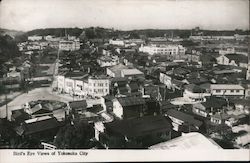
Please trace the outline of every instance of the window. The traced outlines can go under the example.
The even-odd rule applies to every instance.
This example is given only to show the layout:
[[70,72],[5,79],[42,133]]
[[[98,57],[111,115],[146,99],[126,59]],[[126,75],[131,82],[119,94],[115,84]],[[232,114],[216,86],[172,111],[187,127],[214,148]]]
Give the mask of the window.
[[73,86],[72,82],[66,82],[66,85],[69,87],[73,87]]
[[216,93],[220,93],[222,91],[220,90],[216,90]]
[[235,92],[233,91],[235,90],[230,90],[231,93]]
[[239,91],[241,90],[236,90],[237,93],[241,92]]

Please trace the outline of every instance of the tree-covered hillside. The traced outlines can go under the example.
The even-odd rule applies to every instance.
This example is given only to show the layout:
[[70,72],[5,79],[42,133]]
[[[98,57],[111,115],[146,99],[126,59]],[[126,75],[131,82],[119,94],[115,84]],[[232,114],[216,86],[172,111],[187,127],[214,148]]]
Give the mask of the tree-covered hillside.
[[[17,45],[13,38],[8,35],[0,35],[0,65],[1,65],[5,62],[18,56],[19,56],[20,53],[18,49]],[[3,70],[1,69],[0,69],[1,72]]]

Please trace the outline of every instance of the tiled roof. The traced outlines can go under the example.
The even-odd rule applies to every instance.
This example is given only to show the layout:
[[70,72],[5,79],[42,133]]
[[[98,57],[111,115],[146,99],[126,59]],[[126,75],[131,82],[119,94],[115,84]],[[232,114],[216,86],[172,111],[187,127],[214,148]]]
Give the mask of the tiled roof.
[[107,68],[110,69],[112,71],[121,71],[123,69],[128,69],[128,67],[122,64],[120,64]]
[[227,105],[227,103],[225,99],[221,98],[213,97],[209,97],[211,98],[207,98],[205,102],[201,103],[204,107],[209,108],[213,108],[211,107],[216,108],[221,108],[226,105]]
[[198,86],[194,84],[188,84],[190,85],[186,85],[185,88],[186,89],[189,91],[193,92],[194,93],[204,93],[205,91],[205,90]]
[[124,69],[120,71],[123,73],[121,74],[128,75],[137,75],[142,74],[144,73],[137,69]]
[[248,57],[244,55],[240,54],[228,54],[224,55],[230,60],[233,60],[237,63],[248,63]]
[[69,104],[70,108],[74,109],[81,108],[86,108],[87,107],[87,103],[86,100],[82,100],[78,101],[70,101]]
[[194,117],[190,115],[183,112],[172,109],[167,111],[167,115],[183,121],[191,125],[194,125],[200,127],[202,124],[202,122],[198,120],[194,119]]
[[55,119],[57,118],[49,118],[51,119],[47,119],[39,121],[38,121],[31,123],[24,123],[22,127],[24,131],[24,134],[27,135],[40,132],[42,131],[46,131],[47,130],[56,128],[60,126],[59,122]]
[[146,117],[142,117],[134,119],[126,120],[114,121],[110,123],[106,123],[105,125],[107,129],[113,132],[124,135],[125,136],[131,137],[144,136],[150,134],[161,132],[171,131],[172,130],[172,126],[171,124],[165,117],[161,116],[144,116]]
[[128,106],[141,105],[145,104],[145,100],[143,98],[139,98],[138,96],[138,98],[132,97],[119,97],[121,98],[117,98],[119,102],[122,106]]
[[244,89],[241,85],[235,84],[211,84],[210,88],[213,90],[214,89],[224,89],[222,90],[230,89],[228,90],[234,89],[243,90]]
[[132,83],[130,83],[129,86],[133,92],[133,90],[138,90],[139,88],[138,84],[134,82]]

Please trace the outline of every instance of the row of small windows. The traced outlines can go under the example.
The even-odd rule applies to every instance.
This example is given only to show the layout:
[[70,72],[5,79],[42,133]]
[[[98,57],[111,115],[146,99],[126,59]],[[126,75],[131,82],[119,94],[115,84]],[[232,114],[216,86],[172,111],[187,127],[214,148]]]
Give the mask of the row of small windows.
[[[230,90],[231,93],[235,93],[233,92],[239,93],[241,91],[239,90]],[[216,90],[216,93],[224,92],[226,90]],[[227,93],[229,91],[228,89]]]
[[[97,86],[101,87],[106,86],[107,88],[108,84],[108,83],[103,84],[105,83],[93,83],[93,86]],[[88,84],[91,86],[91,83]]]
[[152,51],[167,51],[171,52],[172,51],[176,52],[176,49],[155,49]]
[[99,93],[109,92],[108,91],[108,89],[94,89],[94,92]]

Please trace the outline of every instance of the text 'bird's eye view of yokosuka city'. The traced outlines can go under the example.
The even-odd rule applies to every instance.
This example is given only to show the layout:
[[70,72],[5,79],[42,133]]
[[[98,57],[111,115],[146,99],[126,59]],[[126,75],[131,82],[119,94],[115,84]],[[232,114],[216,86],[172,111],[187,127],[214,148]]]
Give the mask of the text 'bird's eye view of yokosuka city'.
[[178,0],[127,0],[95,0],[91,1],[83,0],[34,1],[28,0],[1,0],[0,5],[0,149],[90,149],[94,150],[105,149],[145,149],[153,151],[159,149],[167,150],[204,149],[250,149],[250,79],[249,44],[250,37],[249,22],[249,0],[216,0],[212,1]]

